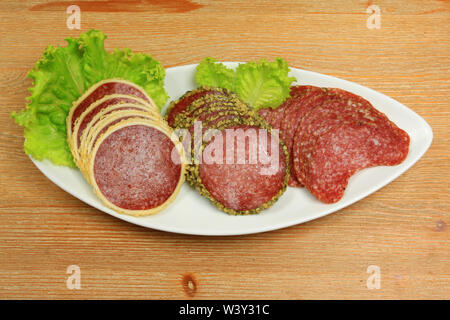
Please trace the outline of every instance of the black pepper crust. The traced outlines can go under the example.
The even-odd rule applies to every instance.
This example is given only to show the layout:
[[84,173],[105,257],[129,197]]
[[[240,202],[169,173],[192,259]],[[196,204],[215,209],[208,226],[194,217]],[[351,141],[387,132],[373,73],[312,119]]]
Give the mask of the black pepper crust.
[[225,96],[232,94],[229,90],[221,88],[212,87],[206,86],[202,86],[192,90],[188,91],[182,96],[178,99],[171,102],[170,103],[165,112],[164,118],[167,122],[168,118],[168,117],[175,105],[176,105],[182,100],[196,93],[204,91],[208,91],[208,90],[220,93]]

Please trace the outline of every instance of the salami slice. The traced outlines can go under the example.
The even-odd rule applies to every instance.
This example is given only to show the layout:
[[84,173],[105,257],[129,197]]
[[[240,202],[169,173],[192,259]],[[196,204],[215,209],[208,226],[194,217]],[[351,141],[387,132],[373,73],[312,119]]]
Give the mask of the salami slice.
[[[178,140],[172,138],[153,124],[143,119],[129,119],[120,122],[110,128],[97,142],[90,157],[89,170],[90,180],[96,194],[107,206],[120,213],[138,216],[153,214],[164,208],[174,200],[184,180],[183,150]],[[174,155],[178,158],[175,162]]]
[[349,178],[355,173],[362,169],[374,166],[387,165],[392,166],[400,163],[407,157],[409,146],[409,136],[402,130],[395,130],[387,123],[367,122],[363,124],[356,122],[337,125],[319,137],[315,145],[310,161],[310,167],[305,184],[309,191],[320,200],[326,203],[334,203],[341,199],[347,186]]
[[362,98],[357,98],[350,95],[340,95],[330,94],[331,98],[326,100],[323,104],[309,111],[302,119],[297,128],[292,145],[292,153],[293,163],[292,170],[300,182],[304,184],[306,175],[309,165],[309,160],[316,141],[319,136],[333,127],[348,122],[356,122],[364,123],[374,121],[381,123],[386,123],[394,126],[385,115],[374,108],[368,101],[361,103]]
[[72,106],[66,119],[67,134],[70,141],[75,122],[82,113],[94,102],[108,95],[115,94],[127,94],[142,99],[156,110],[158,110],[157,106],[147,94],[144,89],[133,83],[132,82],[119,79],[108,79],[97,83],[87,90]]
[[284,118],[286,109],[290,106],[291,98],[302,96],[306,92],[307,88],[307,86],[293,86],[295,87],[291,87],[290,96],[290,97],[279,106],[271,113],[271,117],[267,120],[270,125],[275,129],[280,129],[281,127],[282,121]]
[[[203,145],[202,154],[202,162],[196,166],[196,170],[194,174],[198,180],[196,185],[202,195],[207,197],[224,212],[231,214],[248,214],[257,213],[273,204],[285,190],[288,177],[287,163],[288,155],[286,150],[280,142],[266,130],[258,126],[243,124],[237,124],[220,128],[220,134],[216,135]],[[257,154],[266,154],[276,160],[272,163],[262,159],[255,154],[257,149]],[[275,148],[270,147],[275,143]],[[262,134],[260,130],[265,130]]]
[[89,160],[90,155],[96,142],[110,127],[123,120],[131,118],[140,118],[147,119],[147,121],[153,123],[165,132],[170,133],[170,128],[159,120],[155,119],[151,114],[146,111],[129,109],[122,109],[118,108],[107,110],[106,115],[100,118],[98,114],[94,119],[94,123],[90,126],[89,130],[85,130],[81,140],[81,143],[78,150],[80,160],[78,164],[80,168],[85,168]]
[[290,161],[291,174],[288,185],[292,187],[302,187],[303,185],[296,177],[295,173],[292,169],[293,165],[292,148],[295,132],[301,120],[306,113],[317,106],[322,104],[325,100],[330,99],[325,90],[321,88],[312,86],[302,86],[303,92],[289,99],[289,105],[285,108],[284,117],[281,122],[280,133],[281,137],[285,144],[291,156]]
[[154,110],[150,109],[148,105],[144,104],[130,96],[124,95],[109,95],[95,102],[85,110],[82,115],[79,116],[75,123],[69,145],[71,147],[75,162],[78,162],[79,155],[77,152],[79,146],[81,142],[81,138],[85,129],[90,127],[91,122],[96,119],[98,119],[113,110],[118,110],[129,109],[146,111],[150,114],[153,114],[155,119],[160,117]]
[[233,112],[240,112],[243,114],[252,113],[256,118],[256,113],[246,104],[234,95],[226,96],[206,95],[203,97],[198,99],[189,106],[184,113],[178,115],[177,119],[181,118],[183,120],[179,123],[175,120],[176,127],[181,126],[187,128],[195,121],[206,121],[220,113]]
[[[228,109],[235,109],[242,106],[243,103],[238,103],[239,100],[235,97],[228,96],[216,95],[207,94],[193,102],[186,108],[184,112],[178,114],[175,119],[174,126],[179,128],[178,119],[192,120],[197,118],[203,114],[210,113],[211,110],[220,108],[225,110]],[[244,107],[247,109],[247,106]]]
[[195,90],[190,91],[185,94],[178,100],[171,103],[168,108],[166,112],[166,119],[170,127],[174,127],[175,123],[176,116],[181,113],[185,112],[185,111],[190,104],[206,95],[211,95],[226,96],[230,94],[226,89],[217,88],[201,87]]

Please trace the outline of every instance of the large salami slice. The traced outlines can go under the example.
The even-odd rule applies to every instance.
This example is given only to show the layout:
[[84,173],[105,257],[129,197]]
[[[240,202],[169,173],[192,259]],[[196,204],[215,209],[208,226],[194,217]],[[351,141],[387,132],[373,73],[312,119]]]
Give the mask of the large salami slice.
[[349,178],[359,170],[373,166],[388,165],[396,165],[402,162],[407,156],[409,147],[409,136],[402,130],[395,130],[387,123],[367,122],[363,124],[355,122],[335,126],[317,139],[310,161],[310,167],[305,184],[309,191],[320,200],[326,203],[334,203],[341,199],[347,186]]
[[297,128],[292,145],[292,154],[293,162],[292,171],[300,182],[304,184],[305,177],[307,172],[312,151],[316,141],[319,136],[333,127],[346,122],[364,122],[376,121],[382,124],[387,122],[393,126],[386,116],[374,108],[368,101],[353,94],[341,94],[337,95],[333,93],[330,95],[331,99],[326,100],[323,104],[309,111],[301,120]]
[[[108,130],[97,142],[90,158],[89,173],[94,190],[107,206],[121,213],[137,216],[153,214],[167,206],[176,196],[184,179],[183,149],[179,147],[179,141],[172,138],[153,124],[143,119],[129,119],[120,122]],[[177,161],[173,161],[175,153],[178,157]]]
[[116,106],[113,106],[106,110],[107,112],[104,117],[94,117],[94,122],[89,128],[89,130],[85,130],[80,144],[78,150],[80,161],[77,163],[80,168],[84,168],[87,164],[91,153],[96,142],[109,128],[123,120],[131,118],[140,118],[147,119],[147,121],[155,124],[163,131],[168,133],[170,132],[170,128],[159,120],[154,118],[151,114],[145,111],[134,109],[130,106],[124,109],[120,108],[113,108]]
[[[260,127],[243,124],[239,124],[221,129],[220,133],[203,146],[202,161],[197,168],[198,188],[201,194],[206,196],[221,209],[230,214],[247,214],[256,213],[271,206],[285,190],[288,177],[287,164],[287,153],[281,144],[276,139],[267,130],[261,135]],[[254,153],[258,151],[276,159],[276,163],[270,163],[262,159]],[[273,142],[276,142],[276,148],[271,148]]]

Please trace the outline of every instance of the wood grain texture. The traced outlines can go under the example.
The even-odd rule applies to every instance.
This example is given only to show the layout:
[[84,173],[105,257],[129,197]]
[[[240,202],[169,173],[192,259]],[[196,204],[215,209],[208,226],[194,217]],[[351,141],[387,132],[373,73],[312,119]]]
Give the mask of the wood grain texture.
[[[81,31],[67,29],[65,7],[76,2],[0,1],[0,189],[0,298],[135,298],[139,299],[264,298],[272,299],[383,298],[450,298],[450,135],[449,131],[450,99],[450,1],[444,1],[390,1],[223,1],[133,1],[126,3],[103,1],[82,1]],[[349,207],[319,220],[268,233],[234,237],[202,237],[171,234],[147,229],[121,221],[90,207],[61,190],[42,175],[24,153],[22,129],[9,118],[10,113],[23,107],[30,83],[25,76],[47,44],[62,45],[64,37],[75,36],[92,28],[102,29],[108,36],[107,48],[129,47],[137,51],[149,52],[167,67],[197,62],[206,56],[212,56],[224,61],[243,61],[280,56],[288,60],[292,66],[340,77],[372,88],[400,101],[421,115],[433,128],[434,140],[430,149],[416,165],[385,188]],[[66,268],[73,263],[81,267],[81,290],[68,290]],[[366,7],[376,3],[381,9],[381,30],[368,30]],[[381,269],[381,290],[368,290],[366,285],[368,265],[378,265]]]

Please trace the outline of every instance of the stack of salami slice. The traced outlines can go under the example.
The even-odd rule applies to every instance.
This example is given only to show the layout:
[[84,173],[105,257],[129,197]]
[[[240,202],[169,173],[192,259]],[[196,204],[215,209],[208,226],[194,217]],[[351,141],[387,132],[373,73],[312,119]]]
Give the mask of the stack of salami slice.
[[75,162],[100,199],[109,207],[120,213],[138,216],[153,214],[164,208],[174,200],[184,180],[185,166],[185,159],[183,146],[162,117],[156,105],[142,88],[130,82],[117,79],[110,79],[99,82],[87,90],[73,105],[66,120],[68,142],[72,152]]
[[275,129],[279,129],[281,138],[285,143],[289,151],[291,168],[289,186],[298,187],[305,186],[312,194],[325,203],[334,203],[341,199],[347,186],[349,178],[358,171],[373,166],[400,164],[407,156],[409,148],[409,137],[407,133],[399,128],[382,113],[373,107],[371,103],[361,97],[341,89],[331,88],[322,88],[311,86],[295,86],[291,88],[290,98],[277,108],[259,110],[259,114]]
[[[285,147],[278,137],[271,132],[271,128],[266,121],[235,95],[224,89],[203,87],[187,93],[177,101],[172,102],[167,113],[168,122],[183,138],[184,147],[191,156],[191,162],[188,167],[187,178],[188,182],[220,209],[229,214],[250,214],[257,213],[271,206],[285,191],[289,175],[288,160],[289,156]],[[184,130],[183,134],[179,133]]]

